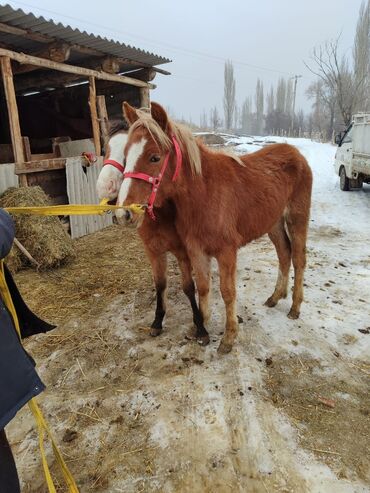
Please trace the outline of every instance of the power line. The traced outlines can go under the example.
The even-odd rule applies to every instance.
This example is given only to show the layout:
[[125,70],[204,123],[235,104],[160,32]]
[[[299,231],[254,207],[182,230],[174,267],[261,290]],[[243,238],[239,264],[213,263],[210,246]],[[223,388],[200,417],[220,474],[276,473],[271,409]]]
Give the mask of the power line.
[[[126,31],[120,30],[90,21],[83,20],[76,17],[64,14],[47,9],[38,7],[38,6],[15,0],[11,0],[11,3],[37,10],[78,22],[83,24],[92,26],[110,32],[126,36],[130,36],[132,38],[144,41],[173,51],[210,59],[214,61],[223,63],[228,59],[215,55],[201,52],[163,42],[161,42],[135,34]],[[231,59],[234,64],[237,65],[243,66],[257,70],[267,71],[284,75],[290,75],[292,73],[271,68],[252,64],[247,62]]]

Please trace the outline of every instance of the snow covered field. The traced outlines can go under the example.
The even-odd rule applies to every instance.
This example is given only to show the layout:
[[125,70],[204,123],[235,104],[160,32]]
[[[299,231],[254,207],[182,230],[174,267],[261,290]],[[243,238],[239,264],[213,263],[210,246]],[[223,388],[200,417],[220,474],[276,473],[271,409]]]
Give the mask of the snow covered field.
[[[163,335],[152,340],[143,328],[151,323],[153,307],[145,296],[133,296],[132,304],[122,309],[119,298],[113,299],[99,318],[88,323],[69,320],[54,333],[63,335],[64,344],[50,355],[36,355],[42,376],[48,384],[48,391],[41,401],[59,438],[68,429],[73,429],[61,445],[82,492],[146,492],[185,493],[224,492],[361,493],[370,491],[369,447],[370,293],[369,221],[370,187],[365,185],[363,191],[341,192],[333,168],[335,147],[302,139],[270,138],[296,145],[309,161],[315,176],[308,247],[308,263],[305,280],[305,297],[299,321],[287,319],[290,299],[280,301],[276,308],[268,309],[262,304],[273,291],[277,269],[276,254],[268,238],[262,238],[240,250],[238,266],[238,308],[240,335],[231,354],[220,357],[216,351],[223,330],[224,308],[218,289],[218,274],[213,272],[213,308],[209,331],[212,336],[210,345],[204,349],[183,338],[191,320],[190,311],[180,288],[177,270],[171,266],[168,314]],[[10,426],[10,435],[18,457],[25,492],[43,492],[41,469],[37,464],[36,435],[32,432],[29,415],[24,412]],[[68,337],[72,340],[77,327],[80,334],[102,333],[108,348],[104,357],[94,360],[94,347],[80,353],[78,363],[65,373],[70,357]],[[259,148],[244,137],[235,141],[237,152],[251,152]],[[74,411],[91,418],[82,422],[71,416]],[[37,340],[28,347],[37,353]],[[86,371],[85,379],[78,366]]]

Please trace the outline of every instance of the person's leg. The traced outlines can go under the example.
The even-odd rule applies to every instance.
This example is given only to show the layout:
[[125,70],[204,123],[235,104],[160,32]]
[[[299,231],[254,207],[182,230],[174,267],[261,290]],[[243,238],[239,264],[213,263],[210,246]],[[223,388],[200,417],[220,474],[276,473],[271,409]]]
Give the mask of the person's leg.
[[13,455],[6,436],[4,428],[3,430],[0,430],[0,493],[20,493],[20,488],[18,476],[16,467]]

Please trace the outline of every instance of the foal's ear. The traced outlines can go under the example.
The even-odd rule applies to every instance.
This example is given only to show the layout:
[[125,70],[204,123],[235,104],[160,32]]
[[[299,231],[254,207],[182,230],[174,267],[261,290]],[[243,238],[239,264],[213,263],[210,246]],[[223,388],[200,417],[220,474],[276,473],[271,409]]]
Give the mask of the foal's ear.
[[162,106],[157,103],[153,102],[151,102],[151,113],[152,117],[159,125],[165,133],[168,127],[168,117],[166,112]]
[[125,118],[130,126],[139,118],[137,114],[136,109],[129,104],[125,100],[122,107]]

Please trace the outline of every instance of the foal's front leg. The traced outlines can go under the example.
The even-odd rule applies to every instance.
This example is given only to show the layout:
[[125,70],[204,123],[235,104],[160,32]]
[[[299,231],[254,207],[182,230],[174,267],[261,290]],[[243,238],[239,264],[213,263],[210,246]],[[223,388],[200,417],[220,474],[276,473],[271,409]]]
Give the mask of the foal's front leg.
[[150,335],[154,337],[160,335],[163,329],[162,325],[166,310],[166,299],[167,277],[167,259],[166,252],[162,254],[149,254],[149,259],[151,264],[156,293],[156,308],[154,321],[151,323]]
[[226,309],[226,327],[225,332],[218,349],[218,352],[224,354],[230,352],[237,335],[238,325],[236,313],[236,250],[231,250],[227,252],[224,252],[216,258],[219,266],[220,282],[220,288]]

